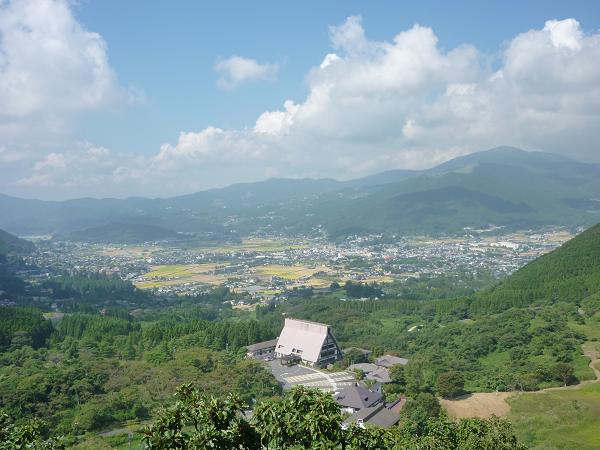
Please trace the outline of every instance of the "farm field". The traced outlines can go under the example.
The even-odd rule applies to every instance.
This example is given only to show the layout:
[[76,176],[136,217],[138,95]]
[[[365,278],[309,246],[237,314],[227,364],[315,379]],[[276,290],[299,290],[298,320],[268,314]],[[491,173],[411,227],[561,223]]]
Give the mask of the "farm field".
[[287,266],[283,265],[266,265],[264,266],[260,266],[253,268],[256,273],[260,275],[270,277],[275,276],[287,280],[297,280],[311,277],[319,272],[331,273],[331,269],[324,267],[318,267],[314,268],[306,266],[300,265]]
[[242,240],[241,244],[228,245],[213,247],[203,247],[196,250],[208,253],[219,254],[237,252],[274,252],[307,248],[309,246],[305,244],[294,244],[284,240],[252,238]]
[[[273,277],[282,279],[289,283],[288,287],[300,286],[323,287],[329,286],[331,282],[327,277],[334,272],[331,268],[319,266],[315,267],[311,267],[303,265],[281,265],[271,264],[273,265],[258,266],[251,269],[253,273],[263,280],[267,281]],[[323,274],[324,278],[314,275]]]
[[179,285],[187,283],[199,283],[217,285],[225,281],[227,277],[223,275],[215,275],[213,272],[217,265],[213,264],[190,264],[188,265],[172,265],[154,266],[151,271],[144,275],[145,280],[137,282],[136,286],[141,289],[149,289],[164,286],[170,286]]

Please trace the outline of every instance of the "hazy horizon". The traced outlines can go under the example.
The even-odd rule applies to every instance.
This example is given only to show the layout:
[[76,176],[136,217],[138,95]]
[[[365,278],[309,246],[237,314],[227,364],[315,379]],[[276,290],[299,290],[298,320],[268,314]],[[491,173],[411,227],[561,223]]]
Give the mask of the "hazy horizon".
[[[546,152],[539,150],[526,150],[514,147],[502,145],[488,149],[473,151],[457,157],[438,162],[427,167],[419,169],[391,168],[380,170],[362,175],[348,178],[338,178],[325,176],[317,178],[315,177],[271,177],[248,181],[235,181],[219,186],[209,187],[191,192],[185,192],[174,195],[154,196],[141,194],[137,195],[111,196],[102,197],[90,195],[86,196],[77,196],[61,198],[25,197],[15,196],[0,192],[0,195],[28,200],[34,200],[55,201],[59,202],[85,198],[100,199],[112,199],[123,200],[131,198],[165,199],[182,196],[191,195],[201,192],[222,189],[238,185],[260,183],[272,180],[330,180],[341,183],[345,182],[378,175],[388,172],[401,171],[405,170],[418,172],[421,171],[426,171],[463,156],[473,155],[477,153],[483,153],[500,149],[513,149],[530,153],[542,153],[550,155],[563,156],[557,153]],[[599,164],[585,161],[580,161],[573,158],[568,158],[572,161],[585,164]]]

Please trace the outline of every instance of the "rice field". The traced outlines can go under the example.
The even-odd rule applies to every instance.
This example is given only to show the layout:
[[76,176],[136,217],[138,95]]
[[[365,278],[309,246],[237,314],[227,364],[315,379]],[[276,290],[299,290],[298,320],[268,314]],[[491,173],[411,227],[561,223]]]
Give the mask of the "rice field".
[[214,264],[190,264],[188,265],[170,265],[154,266],[151,271],[144,275],[144,280],[136,282],[136,286],[142,289],[149,289],[166,286],[174,286],[188,283],[193,284],[201,283],[202,284],[219,285],[227,280],[226,275],[217,275],[212,272],[218,266]]
[[255,272],[259,275],[270,277],[277,277],[286,280],[294,281],[302,279],[306,279],[311,277],[318,272],[325,272],[329,273],[331,269],[324,267],[311,267],[299,265],[288,266],[280,265],[266,265],[254,268]]

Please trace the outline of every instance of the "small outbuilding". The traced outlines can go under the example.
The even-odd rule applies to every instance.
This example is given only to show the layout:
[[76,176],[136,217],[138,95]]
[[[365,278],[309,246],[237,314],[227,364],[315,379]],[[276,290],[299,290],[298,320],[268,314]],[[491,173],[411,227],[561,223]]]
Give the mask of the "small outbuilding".
[[261,342],[260,342],[246,346],[247,351],[246,356],[251,358],[262,359],[267,359],[274,356],[277,339]]

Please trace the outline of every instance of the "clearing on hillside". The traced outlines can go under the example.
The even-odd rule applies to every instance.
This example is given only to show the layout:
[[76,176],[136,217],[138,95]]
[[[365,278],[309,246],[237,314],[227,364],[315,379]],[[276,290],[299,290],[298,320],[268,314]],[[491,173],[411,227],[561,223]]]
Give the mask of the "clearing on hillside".
[[510,411],[510,406],[505,400],[514,393],[510,392],[495,392],[493,393],[476,393],[467,395],[454,400],[442,399],[440,402],[450,416],[457,419],[473,417],[484,418],[488,418],[494,415],[499,417],[506,416]]
[[567,449],[588,450],[600,448],[600,384],[594,384],[590,383],[578,389],[547,391],[539,394],[531,393],[518,394],[509,399],[511,411],[508,416],[520,441],[532,448],[543,449]]

